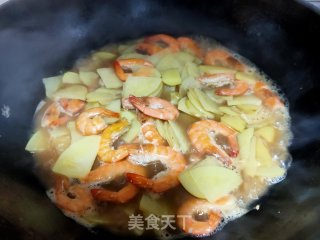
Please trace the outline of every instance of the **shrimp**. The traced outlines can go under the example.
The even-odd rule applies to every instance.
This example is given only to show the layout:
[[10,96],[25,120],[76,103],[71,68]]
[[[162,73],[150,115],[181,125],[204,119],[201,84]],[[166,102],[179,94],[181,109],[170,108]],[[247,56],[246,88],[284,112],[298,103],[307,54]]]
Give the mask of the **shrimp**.
[[108,162],[115,162],[121,160],[126,157],[127,157],[129,153],[125,148],[117,149],[113,149],[112,145],[116,139],[128,130],[129,122],[126,120],[121,120],[121,121],[114,123],[111,125],[105,128],[101,136],[100,146],[98,152],[98,156],[101,161]]
[[80,114],[76,120],[76,128],[84,135],[92,135],[99,134],[107,126],[103,118],[104,117],[110,117],[117,118],[119,117],[119,113],[113,112],[107,109],[100,107],[95,107],[97,108],[92,108],[85,111]]
[[203,52],[202,50],[195,41],[190,38],[186,37],[178,37],[177,40],[181,49],[190,52],[194,55],[201,59],[203,58]]
[[264,105],[269,108],[272,109],[276,107],[283,106],[283,103],[277,95],[270,90],[266,84],[261,81],[259,81],[255,84],[254,91],[255,95],[259,97],[263,102]]
[[172,120],[176,119],[179,115],[179,111],[178,110],[174,105],[167,101],[160,98],[154,97],[136,97],[131,95],[130,97],[129,95],[129,100],[135,107],[146,115],[156,118],[164,120]]
[[178,175],[185,169],[186,163],[184,156],[180,153],[167,146],[157,146],[149,144],[145,144],[147,145],[142,145],[136,148],[129,148],[129,155],[128,160],[135,163],[143,165],[147,165],[155,161],[160,161],[166,168],[166,170],[160,172],[151,178],[146,177],[138,174],[132,173],[127,173],[126,176],[128,181],[139,187],[147,189],[157,193],[160,193],[179,185]]
[[141,132],[144,139],[144,142],[156,145],[165,145],[166,143],[166,142],[162,136],[161,136],[156,127],[154,123],[155,122],[148,120],[150,121],[146,121],[141,127]]
[[[201,237],[207,236],[213,233],[217,228],[221,222],[222,218],[221,213],[217,210],[215,205],[205,200],[192,198],[183,203],[179,208],[177,212],[177,216],[184,216],[182,217],[177,217],[177,224],[184,232]],[[196,219],[204,216],[202,215],[207,216],[205,220]]]
[[204,63],[208,65],[216,65],[226,67],[231,67],[239,71],[244,71],[245,69],[245,65],[243,64],[238,60],[233,57],[228,51],[221,49],[213,49],[215,50],[208,51],[205,56]]
[[236,157],[239,152],[239,148],[237,140],[237,132],[222,123],[217,122],[213,120],[201,120],[196,122],[191,125],[188,131],[188,135],[190,140],[192,144],[200,153],[209,154],[218,154],[227,165],[231,164],[231,160],[230,157]]
[[137,68],[140,66],[144,66],[153,67],[153,64],[149,61],[143,59],[135,58],[131,58],[129,59],[119,59],[115,61],[114,62],[113,66],[116,74],[121,81],[126,81],[128,76],[128,74],[130,74],[137,70],[136,68]]
[[92,208],[93,206],[93,199],[89,190],[89,189],[86,188],[78,184],[72,185],[70,183],[68,179],[64,177],[58,177],[56,180],[54,189],[55,197],[56,204],[61,208],[67,211],[69,211],[75,213],[82,213]]
[[60,108],[59,103],[55,102],[53,102],[46,110],[41,120],[41,126],[44,127],[56,127],[65,124],[70,118],[70,117],[61,112]]
[[80,112],[85,105],[85,101],[84,101],[77,99],[73,99],[61,98],[63,99],[59,99],[59,101],[58,101],[61,107],[63,112],[70,116],[73,116]]
[[[103,165],[89,173],[84,180],[85,183],[93,184],[110,182],[118,177],[125,176],[126,173],[131,173],[138,174],[142,176],[146,176],[146,170],[143,166],[135,165],[125,160],[119,162]],[[94,199],[101,201],[108,201],[118,203],[123,203],[127,202],[137,195],[139,188],[134,185],[130,183],[125,183],[127,184],[118,191],[114,191],[103,188],[97,188],[91,189],[91,193]]]
[[159,34],[151,36],[145,38],[143,42],[139,44],[137,48],[138,52],[145,52],[149,55],[152,55],[164,49],[170,48],[169,49],[173,52],[177,52],[181,49],[180,48],[178,41],[174,38],[168,35],[164,34]]
[[[198,79],[202,84],[207,85],[212,85],[218,88],[214,91],[217,95],[228,96],[235,96],[242,95],[248,91],[249,89],[249,85],[245,82],[236,80],[235,77],[234,73],[218,73],[216,74],[206,74],[202,76],[198,77]],[[226,85],[230,85],[227,87],[222,87]]]

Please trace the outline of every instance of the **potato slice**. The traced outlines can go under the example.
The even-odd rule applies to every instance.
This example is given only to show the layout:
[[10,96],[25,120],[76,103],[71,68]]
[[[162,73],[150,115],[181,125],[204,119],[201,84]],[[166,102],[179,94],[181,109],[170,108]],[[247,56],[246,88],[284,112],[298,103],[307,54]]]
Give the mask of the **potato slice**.
[[120,117],[123,118],[127,119],[130,123],[131,122],[134,120],[137,120],[137,115],[132,111],[126,110],[122,110],[120,113]]
[[274,163],[272,165],[268,166],[262,166],[258,168],[256,174],[259,176],[272,179],[273,178],[279,178],[283,176],[286,172],[284,168],[282,168]]
[[185,63],[193,62],[195,60],[195,56],[191,54],[186,52],[180,51],[181,52],[174,53],[175,58],[183,65],[187,64]]
[[174,54],[167,54],[157,63],[156,67],[160,72],[164,72],[165,71],[173,68],[181,70],[182,68],[182,64],[176,58]]
[[67,72],[63,75],[62,80],[62,82],[68,84],[80,84],[81,82],[79,76],[79,74],[74,72]]
[[121,90],[117,89],[109,89],[103,88],[99,88],[94,91],[87,94],[86,97],[86,101],[90,103],[91,102],[97,102],[103,105],[107,105],[108,104],[112,101],[116,99],[119,99],[121,95]]
[[276,132],[275,128],[271,126],[266,126],[261,128],[260,128],[255,131],[255,135],[260,136],[265,139],[268,143],[272,143],[273,142],[275,138]]
[[63,98],[74,99],[85,100],[88,91],[86,87],[82,85],[73,85],[60,89],[53,94],[54,99],[59,99]]
[[178,109],[183,112],[188,113],[186,114],[192,115],[192,114],[188,109],[187,105],[186,104],[187,97],[185,97],[181,99],[180,100],[178,103]]
[[92,59],[96,60],[95,59],[102,61],[108,61],[112,60],[116,58],[116,55],[112,53],[104,51],[98,51],[100,52],[96,52],[92,55]]
[[246,159],[242,159],[244,160],[243,165],[244,168],[243,169],[246,175],[247,174],[249,176],[255,176],[256,174],[257,169],[260,165],[260,164],[256,159],[256,138],[254,135],[251,140],[249,153],[248,154],[248,158]]
[[253,74],[246,73],[242,72],[238,72],[235,74],[235,78],[238,80],[243,81],[251,85],[254,85],[258,80],[259,82],[259,77],[257,75]]
[[193,106],[197,109],[197,111],[201,113],[201,115],[207,118],[213,119],[215,116],[215,115],[205,110],[203,106],[201,104],[198,98],[198,97],[195,92],[194,89],[190,89],[187,94],[188,97]]
[[192,78],[197,78],[200,74],[199,68],[197,64],[191,62],[187,62],[182,69],[181,74],[181,78],[184,79],[191,77]]
[[199,89],[197,88],[193,89],[193,90],[201,105],[206,111],[217,114],[221,114],[221,112],[218,107],[218,104],[211,99],[203,92]]
[[230,107],[229,107],[222,106],[218,108],[222,113],[232,116],[238,116],[239,114]]
[[68,147],[59,157],[52,169],[53,172],[64,175],[68,177],[75,178],[83,178],[89,173],[91,169],[98,152],[100,141],[100,136],[94,135],[92,136],[85,136]]
[[161,78],[149,77],[144,77],[128,76],[127,80],[126,81],[123,86],[123,91],[122,93],[125,98],[129,97],[129,95],[133,95],[137,97],[148,96],[158,90],[162,83],[162,82]]
[[69,129],[66,127],[62,126],[60,127],[54,128],[49,130],[50,140],[50,142],[56,150],[57,151],[60,153],[67,149],[71,142],[71,138]]
[[242,161],[246,161],[249,159],[251,150],[251,143],[254,131],[254,128],[249,128],[237,135],[237,136],[239,147],[239,152],[240,160]]
[[121,109],[121,100],[119,99],[115,99],[117,100],[114,100],[109,103],[108,104],[107,106],[106,104],[106,108],[114,112],[120,113]]
[[97,73],[88,71],[80,71],[79,74],[80,79],[82,82],[83,83],[87,86],[96,86],[98,84],[99,80],[99,75]]
[[179,176],[179,180],[183,187],[191,194],[196,197],[205,199],[205,195],[199,189],[197,184],[191,176],[190,171],[188,168],[187,170],[183,171]]
[[49,136],[47,132],[43,129],[40,129],[32,135],[27,144],[25,148],[26,151],[33,152],[40,152],[45,151],[49,149]]
[[170,126],[171,130],[175,137],[175,139],[178,143],[179,147],[179,149],[182,153],[186,153],[189,149],[190,144],[187,137],[186,133],[176,122],[172,121],[168,121]]
[[45,78],[42,80],[45,87],[46,95],[48,98],[52,98],[55,92],[62,86],[62,77],[60,76],[55,76],[53,77]]
[[79,140],[83,137],[84,137],[76,128],[75,122],[73,121],[71,121],[67,123],[67,128],[69,129],[71,138],[71,144],[72,144]]
[[246,122],[242,120],[239,116],[233,116],[225,115],[221,117],[221,122],[222,122],[226,124],[237,131],[242,132],[246,127]]
[[167,85],[171,86],[175,86],[181,84],[181,79],[180,74],[178,69],[169,69],[163,72],[162,73],[162,81]]
[[228,106],[241,105],[252,105],[261,106],[262,102],[261,99],[260,99],[254,95],[245,95],[243,96],[239,96],[235,97],[231,100],[228,100],[227,102]]
[[123,140],[128,143],[132,142],[138,135],[140,130],[141,126],[140,122],[135,119],[131,121],[131,125],[129,129],[122,137]]
[[124,83],[120,80],[119,79],[114,72],[115,71],[111,68],[99,68],[101,69],[97,69],[97,71],[104,84],[106,88],[110,88],[112,89],[117,88],[121,88],[123,84]]
[[270,151],[268,147],[263,141],[261,138],[257,138],[256,145],[256,160],[260,162],[262,166],[271,166],[272,164],[272,157],[270,153]]
[[[201,194],[197,197],[204,196],[208,201],[212,202],[238,188],[242,181],[240,174],[234,171],[224,167],[213,164],[214,165],[200,166],[196,167],[192,167],[188,169],[179,175],[179,179],[183,187],[188,191],[188,189],[196,190],[196,191],[190,194],[198,193],[198,189]],[[193,181],[187,180],[189,179],[193,179]],[[184,172],[190,172],[188,177],[188,173]],[[182,178],[181,176],[187,176]],[[192,185],[195,184],[195,186]]]

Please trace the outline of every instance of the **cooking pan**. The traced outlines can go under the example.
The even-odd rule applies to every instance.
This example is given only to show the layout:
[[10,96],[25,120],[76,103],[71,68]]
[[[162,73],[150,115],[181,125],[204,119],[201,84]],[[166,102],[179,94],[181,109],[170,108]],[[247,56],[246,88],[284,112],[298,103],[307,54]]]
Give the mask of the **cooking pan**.
[[0,151],[0,239],[115,239],[110,233],[98,229],[90,231],[67,218],[52,204],[45,194],[45,189],[34,174],[33,159],[24,149],[32,130],[33,114],[37,103],[45,96],[41,78],[54,75],[71,67],[75,60],[108,43],[137,38],[154,33],[165,33],[175,35],[202,35],[215,38],[227,47],[249,59],[274,80],[288,100],[294,137],[290,150],[292,157],[292,163],[285,180],[271,188],[269,192],[258,202],[260,209],[252,211],[239,219],[228,224],[224,229],[208,239],[271,239],[275,240],[290,239],[320,239],[320,85],[320,69],[319,65],[320,47],[320,16],[313,10],[294,1],[276,0],[236,0],[232,1],[194,0],[177,1],[153,0],[92,1],[78,0],[61,1],[12,0],[0,8]]

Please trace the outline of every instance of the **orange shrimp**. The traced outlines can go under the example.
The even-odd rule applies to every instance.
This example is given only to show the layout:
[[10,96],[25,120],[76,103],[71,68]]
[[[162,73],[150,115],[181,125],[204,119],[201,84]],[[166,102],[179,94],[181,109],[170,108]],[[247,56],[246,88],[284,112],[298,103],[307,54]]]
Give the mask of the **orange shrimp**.
[[179,115],[179,111],[174,105],[167,101],[160,98],[154,97],[136,97],[131,95],[129,98],[130,103],[135,106],[135,107],[146,115],[156,118],[164,120],[172,120],[176,119]]
[[216,65],[226,67],[230,67],[235,69],[239,71],[244,71],[246,67],[238,60],[233,57],[228,51],[221,49],[217,48],[207,52],[205,56],[204,63],[208,65]]
[[[183,203],[179,208],[177,212],[177,226],[185,232],[196,236],[203,237],[207,236],[213,233],[217,228],[221,222],[222,218],[221,213],[216,210],[215,205],[205,200],[198,199],[192,198]],[[207,220],[196,220],[197,215],[204,215],[205,213],[207,216]]]
[[126,120],[121,120],[118,122],[114,123],[109,126],[105,128],[101,136],[100,146],[98,152],[99,161],[100,160],[106,162],[114,162],[119,161],[128,156],[129,152],[124,148],[117,149],[113,149],[112,145],[116,139],[128,130],[129,122]]
[[[218,154],[222,159],[222,161],[229,165],[233,161],[231,161],[230,157],[237,157],[239,150],[237,139],[237,132],[229,127],[221,123],[217,122],[213,120],[201,120],[196,122],[191,125],[188,131],[188,135],[190,140],[192,144],[200,153],[209,154]],[[217,143],[217,140],[223,142],[221,143]]]
[[[139,174],[139,176],[146,176],[146,170],[143,166],[135,165],[125,160],[119,162],[108,164],[103,165],[96,169],[90,172],[84,180],[85,183],[94,183],[94,184],[110,182],[118,177],[125,176],[126,173],[130,173]],[[95,188],[90,191],[94,199],[101,201],[106,201],[118,203],[123,203],[127,202],[137,195],[139,188],[134,185],[130,183],[125,183],[127,184],[118,191],[114,191],[103,188]]]
[[249,85],[245,82],[241,81],[234,81],[234,83],[229,87],[222,87],[215,90],[215,92],[217,95],[226,96],[237,96],[245,94],[249,89]]
[[161,47],[154,44],[143,42],[139,44],[136,49],[137,52],[143,54],[152,55],[156,53],[161,51],[162,49]]
[[138,45],[137,48],[138,52],[145,52],[149,55],[152,55],[164,49],[169,49],[173,52],[178,52],[180,49],[178,41],[174,38],[168,35],[164,34],[155,34],[157,35],[150,36],[145,38],[143,42]]
[[144,140],[144,142],[156,145],[165,145],[166,143],[165,139],[161,136],[156,127],[153,121],[146,121],[141,127],[141,132],[143,136]]
[[85,111],[80,114],[76,120],[76,128],[84,135],[93,135],[98,134],[103,130],[105,129],[107,125],[104,120],[103,117],[108,117],[119,118],[119,113],[113,112],[107,109],[100,107],[95,107],[97,108],[92,108]]
[[61,98],[63,99],[59,99],[59,101],[58,101],[61,107],[63,112],[70,116],[73,116],[80,112],[84,107],[85,105],[85,101],[77,99],[73,99]]
[[178,37],[177,40],[181,49],[190,52],[194,55],[201,59],[203,58],[203,52],[202,50],[195,41],[190,38],[186,37]]
[[270,90],[266,84],[261,81],[259,81],[255,84],[254,91],[255,95],[259,97],[263,102],[264,105],[269,108],[272,109],[279,106],[283,106],[283,103],[277,95]]
[[[218,95],[227,96],[233,96],[242,95],[248,91],[249,87],[249,85],[245,82],[236,80],[235,78],[235,74],[233,73],[219,73],[215,74],[205,74],[199,77],[198,78],[198,79],[202,84],[207,85],[211,85],[217,88],[214,92]],[[227,87],[222,87],[226,85],[230,85]]]
[[132,173],[127,173],[126,176],[128,181],[139,187],[147,189],[157,193],[163,192],[179,185],[178,175],[185,169],[186,163],[184,156],[180,153],[167,146],[157,146],[149,144],[139,146],[135,149],[136,148],[129,148],[129,155],[128,160],[135,163],[143,165],[147,165],[155,161],[159,161],[166,166],[166,170],[160,172],[151,178],[146,177],[138,174]]
[[56,180],[54,189],[55,199],[57,205],[64,210],[69,211],[75,213],[82,213],[87,210],[91,209],[93,206],[93,199],[90,192],[88,188],[80,186],[79,184],[71,185],[68,179],[64,177],[58,177]]
[[41,126],[44,127],[57,127],[66,123],[70,118],[70,117],[61,112],[60,108],[59,103],[55,102],[53,102],[46,110],[41,120]]
[[132,58],[128,59],[119,59],[115,61],[114,62],[113,64],[115,72],[118,77],[121,81],[126,81],[128,76],[128,74],[130,74],[137,70],[136,68],[137,68],[140,66],[146,66],[153,67],[153,64],[149,61],[143,59],[135,58]]

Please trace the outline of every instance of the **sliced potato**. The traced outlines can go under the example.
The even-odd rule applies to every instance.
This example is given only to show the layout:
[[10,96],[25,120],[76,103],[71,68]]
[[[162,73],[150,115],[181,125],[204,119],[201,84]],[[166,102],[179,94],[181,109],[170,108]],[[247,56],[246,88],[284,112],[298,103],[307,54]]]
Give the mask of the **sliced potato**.
[[114,112],[120,113],[121,109],[121,100],[119,99],[115,99],[117,100],[114,100],[109,103],[108,104],[107,106],[106,104],[106,108]]
[[48,98],[52,98],[55,92],[62,86],[62,77],[60,76],[55,76],[53,77],[45,78],[42,80],[45,87],[46,95]]
[[192,114],[189,110],[186,104],[187,97],[185,97],[181,99],[180,100],[178,103],[178,109],[183,112],[188,113],[186,114],[192,115]]
[[176,58],[174,54],[168,54],[161,58],[161,60],[157,63],[156,67],[160,72],[164,72],[165,71],[173,68],[181,70],[182,69],[182,65]]
[[188,151],[190,144],[185,131],[175,122],[173,121],[168,121],[173,134],[174,134],[175,138],[178,143],[179,147],[179,149],[182,153],[186,153]]
[[45,151],[49,149],[49,136],[47,132],[43,129],[40,129],[32,135],[27,144],[25,148],[25,150],[29,151],[30,152],[40,152]]
[[99,80],[99,75],[97,73],[90,71],[80,71],[79,73],[79,77],[83,84],[85,84],[87,86],[96,86],[98,84]]
[[82,138],[84,136],[76,129],[76,125],[74,121],[71,121],[67,123],[67,128],[69,129],[71,138],[71,144],[72,144]]
[[263,141],[261,138],[257,138],[256,145],[256,160],[260,162],[262,166],[271,166],[272,164],[272,157],[270,153],[270,151],[268,147]]
[[99,88],[94,91],[87,94],[86,97],[86,101],[90,103],[91,102],[97,102],[103,105],[107,105],[108,104],[112,101],[120,98],[121,90],[115,89],[114,89]]
[[253,95],[247,95],[234,97],[232,100],[228,100],[227,103],[229,106],[240,105],[252,105],[261,106],[262,102],[259,98],[252,94]]
[[88,102],[87,104],[86,102],[85,109],[86,110],[97,107],[101,107],[101,104],[98,102]]
[[185,96],[187,93],[189,89],[194,88],[200,88],[200,82],[198,81],[193,77],[190,76],[182,80],[182,82],[179,89],[179,93],[181,96]]
[[252,151],[251,146],[252,145],[251,143],[254,131],[254,128],[249,128],[237,135],[237,136],[239,147],[239,154],[240,158],[242,161],[246,161],[248,160],[250,156],[250,152]]
[[266,140],[267,142],[272,143],[274,140],[276,135],[276,131],[275,128],[269,125],[270,126],[267,126],[260,128],[255,131],[255,135],[260,136]]
[[[238,188],[241,183],[242,183],[242,179],[240,175],[234,171],[227,168],[221,166],[217,166],[215,163],[211,165],[201,166],[196,167],[192,167],[186,170],[181,174],[179,175],[179,179],[182,185],[186,190],[190,189],[195,190],[193,189],[199,190],[202,194],[208,201],[212,202]],[[188,177],[194,181],[189,181],[188,179],[181,177],[187,171],[191,174]],[[193,184],[196,186],[189,186]]]
[[81,139],[75,142],[66,149],[59,157],[52,169],[53,172],[64,175],[68,177],[75,178],[82,178],[86,176],[90,172],[98,151],[100,143],[100,136],[94,135],[92,136],[85,136]]
[[259,106],[258,105],[254,105],[245,104],[241,105],[237,105],[237,108],[244,112],[245,113],[252,114],[259,109]]
[[104,51],[98,51],[100,52],[96,52],[92,55],[92,59],[97,59],[103,61],[107,61],[112,60],[116,58],[116,55],[112,53]]
[[163,83],[160,83],[159,87],[153,92],[149,94],[151,95],[148,96],[153,97],[160,97],[163,91],[163,85],[164,87]]
[[270,166],[262,166],[258,168],[256,174],[259,176],[267,178],[278,178],[284,176],[285,172],[286,173],[285,169],[279,166],[274,163]]
[[220,106],[222,107],[218,107],[218,108],[221,112],[230,116],[238,116],[239,114],[230,107]]
[[123,135],[122,134],[122,138],[125,142],[129,143],[131,142],[138,136],[141,126],[140,122],[135,119],[131,121],[131,125],[128,131]]
[[225,115],[221,117],[221,122],[222,122],[226,124],[232,128],[240,132],[242,132],[246,127],[246,122],[242,120],[239,116],[235,116]]
[[161,136],[162,138],[166,139],[166,130],[164,126],[164,123],[160,120],[156,120],[155,122],[157,130]]
[[197,184],[191,176],[190,172],[188,169],[184,171],[179,175],[179,180],[183,187],[191,194],[196,197],[204,199],[205,197],[205,195],[199,189]]
[[62,82],[68,84],[80,84],[81,82],[79,76],[79,74],[74,72],[67,72],[63,75],[62,80]]
[[201,114],[203,117],[212,119],[215,117],[214,114],[211,113],[205,110],[202,106],[200,102],[197,97],[196,93],[195,93],[194,89],[190,89],[187,94],[189,100],[192,104]]
[[161,78],[149,77],[144,77],[128,76],[128,78],[124,84],[123,87],[123,91],[122,93],[125,98],[129,97],[129,95],[133,95],[137,97],[148,96],[158,90],[162,83],[162,82]]
[[118,88],[122,87],[123,83],[116,75],[113,69],[111,68],[99,68],[101,69],[97,69],[97,71],[104,84],[106,88]]
[[243,81],[251,85],[253,85],[259,80],[258,76],[255,76],[257,75],[242,72],[238,72],[235,74],[235,78],[240,81]]
[[189,99],[186,99],[185,102],[185,104],[188,110],[191,114],[191,115],[195,116],[199,118],[203,117],[202,111],[201,113],[193,104]]
[[181,79],[180,74],[178,69],[169,69],[163,72],[162,73],[162,81],[166,84],[170,86],[175,86],[181,84]]
[[244,114],[244,113],[240,115],[242,119],[246,121],[249,125],[255,125],[260,124],[261,125],[269,124],[272,119],[272,112],[268,109],[264,107],[260,107],[257,111],[252,114]]
[[193,62],[195,60],[195,56],[187,52],[179,51],[181,52],[174,53],[175,58],[183,65],[187,64],[185,63]]
[[120,113],[120,117],[123,118],[127,119],[130,123],[131,122],[134,120],[137,120],[137,115],[132,111],[126,110],[122,110]]
[[59,99],[64,98],[73,99],[86,100],[86,96],[88,91],[86,87],[82,85],[71,85],[64,88],[62,88],[57,91],[53,94],[54,99]]
[[201,105],[206,111],[217,114],[221,114],[221,112],[218,107],[218,104],[211,99],[203,92],[199,89],[197,88],[193,89],[193,90],[199,101]]
[[71,142],[71,138],[69,129],[66,127],[58,127],[49,130],[50,140],[50,142],[56,150],[57,152],[61,153],[65,150],[67,149]]
[[193,78],[197,78],[200,74],[199,68],[197,64],[191,62],[187,62],[182,69],[181,73],[181,77],[182,79]]
[[246,175],[247,174],[249,176],[255,176],[256,174],[257,169],[260,165],[260,164],[256,159],[256,150],[255,152],[256,146],[256,138],[254,135],[251,140],[249,153],[247,159],[243,159],[244,161],[243,165],[244,167],[243,169]]

